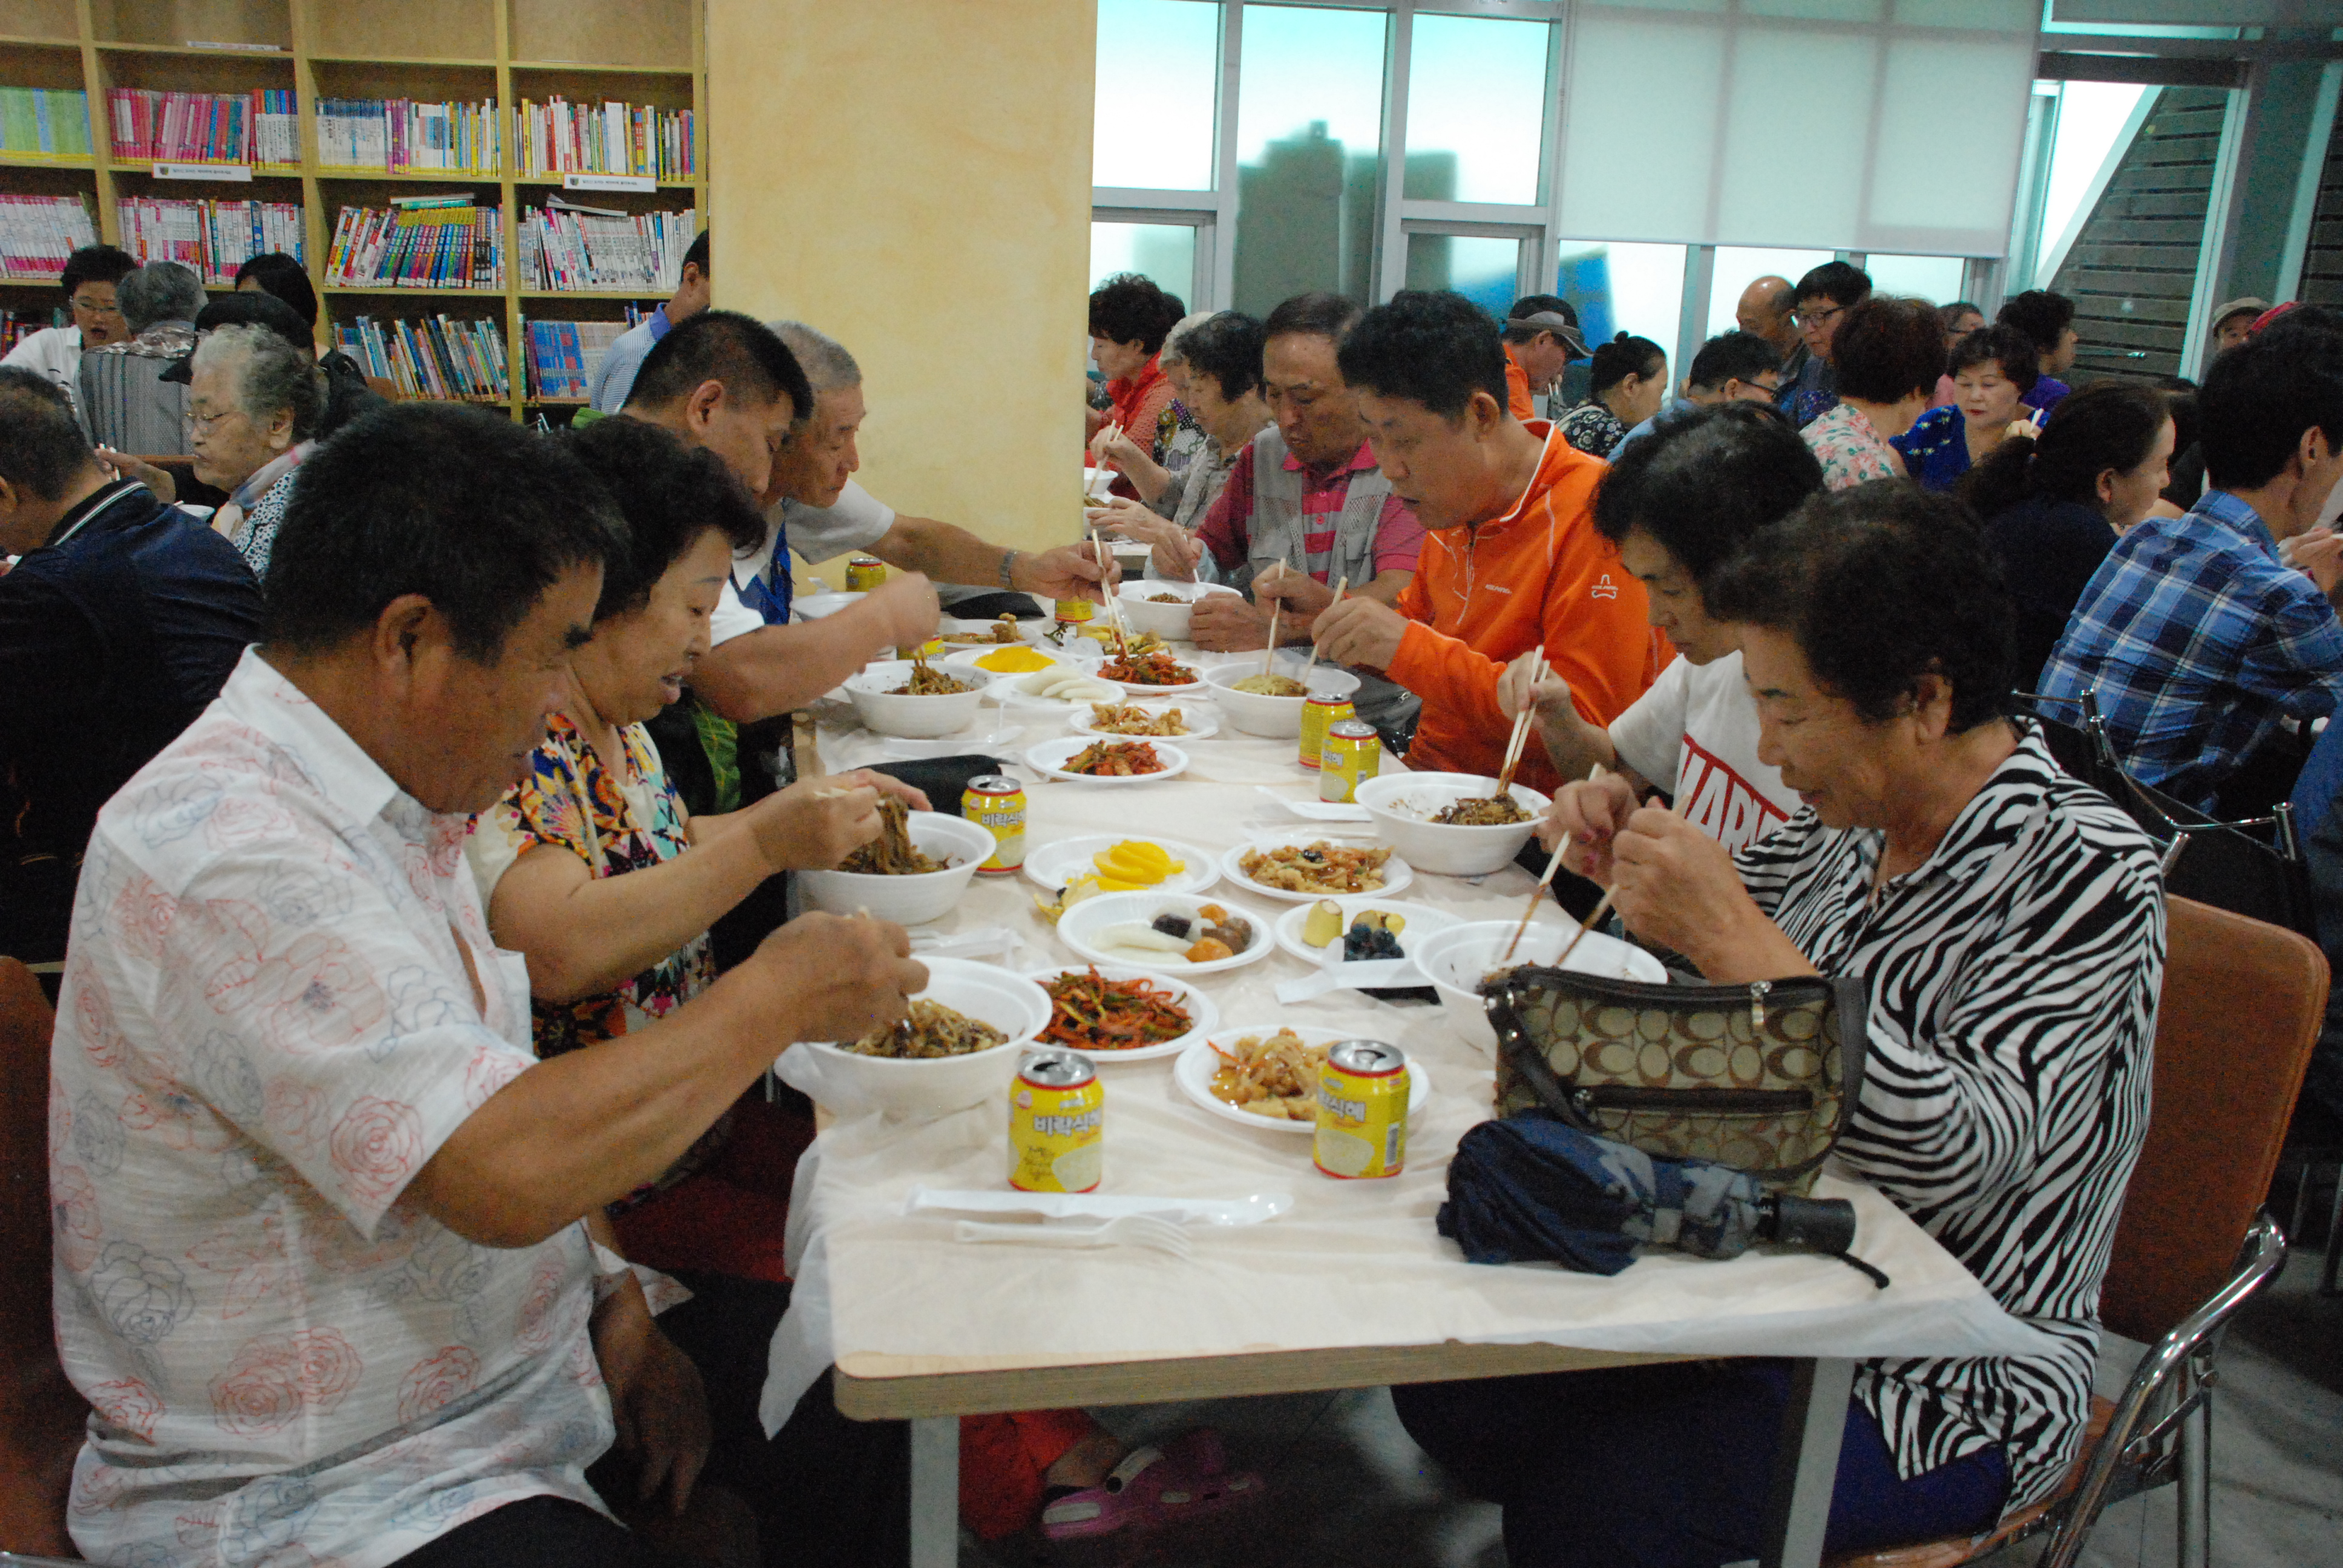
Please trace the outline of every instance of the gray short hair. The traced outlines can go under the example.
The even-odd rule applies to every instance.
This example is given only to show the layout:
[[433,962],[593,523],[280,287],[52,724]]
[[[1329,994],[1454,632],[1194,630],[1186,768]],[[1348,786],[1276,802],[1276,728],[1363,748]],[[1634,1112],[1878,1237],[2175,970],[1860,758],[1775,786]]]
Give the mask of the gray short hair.
[[206,296],[198,274],[182,264],[161,260],[150,262],[123,277],[118,286],[118,302],[130,330],[135,334],[165,321],[192,321],[206,304]]
[[313,359],[269,328],[251,324],[235,324],[209,329],[196,348],[193,368],[200,370],[217,366],[230,367],[237,390],[237,401],[248,416],[264,425],[280,412],[291,411],[293,437],[297,441],[315,437],[322,422],[326,403],[325,382]]
[[833,338],[799,321],[777,320],[766,324],[778,336],[798,361],[816,394],[860,386],[863,375],[851,355]]
[[1209,311],[1192,313],[1183,317],[1169,330],[1160,351],[1159,363],[1166,366],[1175,363],[1185,363],[1185,357],[1181,348],[1187,335],[1218,313]]

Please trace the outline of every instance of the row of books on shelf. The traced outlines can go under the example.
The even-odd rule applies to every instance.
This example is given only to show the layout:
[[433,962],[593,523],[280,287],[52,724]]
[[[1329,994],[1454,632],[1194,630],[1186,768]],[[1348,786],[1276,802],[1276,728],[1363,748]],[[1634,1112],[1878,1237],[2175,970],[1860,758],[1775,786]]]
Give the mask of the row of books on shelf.
[[494,320],[455,318],[443,315],[429,319],[378,321],[362,315],[337,329],[337,344],[372,376],[388,378],[406,397],[468,400],[504,399],[510,392],[505,340]]
[[318,164],[321,167],[380,169],[386,171],[470,171],[493,173],[500,167],[500,125],[496,101],[433,103],[392,97],[388,99],[323,99],[317,105]]
[[85,156],[91,153],[86,93],[81,91],[0,86],[0,149],[9,153]]
[[176,261],[196,270],[207,285],[233,286],[238,267],[255,255],[276,252],[304,259],[303,209],[299,205],[260,201],[130,197],[116,203],[122,247],[143,263],[159,260]]
[[126,161],[158,161],[297,166],[302,159],[296,95],[291,89],[264,89],[232,95],[115,87],[107,93],[113,156]]
[[0,310],[0,357],[4,357],[26,337],[48,327],[70,326],[70,313],[62,307],[45,310],[24,311]]
[[692,111],[672,112],[616,101],[580,105],[556,95],[541,105],[523,98],[517,110],[516,137],[520,174],[527,176],[579,173],[608,173],[676,181],[692,179],[697,168]]
[[71,251],[97,243],[93,212],[86,197],[0,195],[0,277],[48,283],[56,283]]
[[577,206],[557,200],[541,208],[524,208],[518,228],[519,270],[524,287],[565,290],[669,292],[679,284],[683,258],[698,233],[696,210],[632,214]]
[[629,306],[626,320],[618,322],[530,320],[524,323],[528,348],[528,392],[533,398],[583,401],[610,343],[639,321],[640,313]]
[[412,198],[382,209],[351,206],[340,209],[327,258],[326,279],[327,286],[501,289],[506,282],[501,207],[475,206],[468,196]]

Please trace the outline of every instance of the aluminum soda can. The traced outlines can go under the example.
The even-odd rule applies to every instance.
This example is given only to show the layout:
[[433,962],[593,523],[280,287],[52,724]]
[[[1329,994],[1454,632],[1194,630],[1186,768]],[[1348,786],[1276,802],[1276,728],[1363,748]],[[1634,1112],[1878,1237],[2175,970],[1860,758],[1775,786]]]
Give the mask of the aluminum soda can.
[[1322,755],[1319,797],[1322,802],[1353,803],[1358,783],[1375,777],[1379,770],[1380,741],[1373,727],[1353,719],[1329,722]]
[[1312,692],[1307,698],[1302,714],[1297,759],[1302,767],[1313,770],[1321,769],[1325,738],[1331,723],[1355,719],[1354,705],[1348,697]]
[[845,573],[846,590],[853,592],[868,592],[880,588],[888,578],[887,564],[873,556],[856,556],[849,561]]
[[1371,1040],[1345,1040],[1331,1046],[1320,1071],[1312,1161],[1322,1173],[1341,1179],[1378,1179],[1398,1175],[1404,1167],[1406,1129],[1411,1086],[1405,1057],[1395,1046]]
[[961,800],[961,817],[986,828],[995,840],[994,851],[978,867],[979,874],[1001,875],[1013,874],[1021,868],[1025,855],[1026,794],[1020,781],[1005,776],[980,776],[970,780]]
[[1011,1094],[1009,1181],[1019,1191],[1050,1192],[1086,1192],[1100,1186],[1102,1171],[1103,1085],[1087,1056],[1064,1049],[1041,1049],[1025,1053]]
[[1061,598],[1054,601],[1054,616],[1057,622],[1074,624],[1087,623],[1093,618],[1097,607],[1090,598]]

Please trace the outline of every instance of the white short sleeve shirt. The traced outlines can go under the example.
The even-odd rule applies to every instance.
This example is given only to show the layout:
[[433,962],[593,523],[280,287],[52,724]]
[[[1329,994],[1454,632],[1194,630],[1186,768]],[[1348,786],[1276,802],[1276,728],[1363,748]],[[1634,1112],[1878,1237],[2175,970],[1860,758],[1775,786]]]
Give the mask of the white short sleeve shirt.
[[1759,720],[1744,674],[1742,656],[1737,650],[1704,666],[1678,657],[1663,670],[1649,690],[1610,725],[1609,733],[1622,760],[1672,796],[1675,811],[1735,851],[1778,829],[1801,808],[1797,795],[1783,786],[1778,770],[1758,759]]
[[52,1063],[50,1143],[56,1332],[65,1371],[95,1411],[74,1474],[68,1527],[90,1561],[377,1568],[502,1503],[545,1493],[599,1507],[581,1473],[613,1440],[609,1406],[588,1332],[596,1266],[582,1223],[533,1247],[495,1250],[471,1243],[403,1201],[404,1189],[441,1144],[489,1096],[533,1066],[525,967],[493,947],[462,852],[467,819],[427,811],[274,668],[248,650],[219,698],[100,813],[80,884]]
[[892,528],[898,514],[850,478],[835,505],[817,508],[785,499],[768,510],[766,535],[758,544],[735,553],[731,582],[726,585],[709,621],[711,647],[766,625],[761,616],[741,601],[734,585],[769,577],[774,569],[789,570],[787,563],[774,560],[785,528],[789,549],[812,564],[873,545]]

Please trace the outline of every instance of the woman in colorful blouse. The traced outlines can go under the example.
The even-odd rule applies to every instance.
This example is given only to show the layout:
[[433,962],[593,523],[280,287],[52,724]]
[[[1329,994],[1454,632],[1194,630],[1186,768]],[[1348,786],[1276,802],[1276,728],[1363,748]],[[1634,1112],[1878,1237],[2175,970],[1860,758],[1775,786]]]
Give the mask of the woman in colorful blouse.
[[1889,441],[1909,430],[1924,410],[1946,362],[1940,326],[1933,307],[1918,300],[1875,295],[1847,309],[1836,327],[1831,349],[1838,401],[1800,431],[1822,465],[1827,488],[1844,489],[1875,479],[1906,477],[1906,465]]
[[1612,342],[1599,346],[1592,357],[1590,397],[1564,415],[1555,427],[1565,441],[1577,449],[1607,459],[1630,429],[1656,416],[1665,399],[1668,385],[1666,355],[1655,342],[1621,331]]
[[1951,404],[1928,409],[1903,434],[1889,442],[1901,455],[1910,476],[1929,490],[1948,489],[1975,467],[1981,465],[2015,429],[2035,427],[2022,423],[2026,411],[2021,400],[2038,378],[2035,345],[2014,328],[1999,326],[1976,329],[1961,338],[1950,351],[1950,367],[1956,399]]
[[[707,928],[769,876],[786,869],[828,868],[878,834],[878,788],[926,802],[889,779],[830,779],[791,787],[737,813],[691,819],[669,780],[643,722],[679,697],[683,682],[709,645],[709,618],[727,577],[732,549],[764,538],[763,518],[719,460],[639,420],[600,420],[570,438],[572,448],[615,499],[633,538],[630,554],[607,567],[592,639],[572,654],[568,696],[520,783],[477,822],[468,849],[498,944],[526,955],[531,985],[534,1041],[541,1058],[615,1038],[674,1011],[714,981]],[[782,1234],[790,1175],[812,1129],[748,1096],[653,1187],[630,1196],[612,1216],[628,1257],[655,1268],[784,1282]]]

